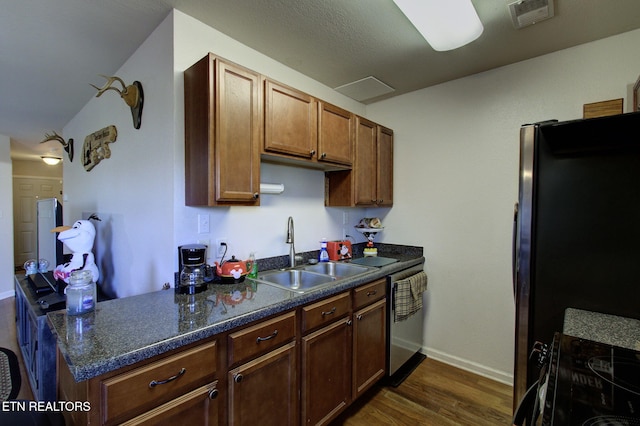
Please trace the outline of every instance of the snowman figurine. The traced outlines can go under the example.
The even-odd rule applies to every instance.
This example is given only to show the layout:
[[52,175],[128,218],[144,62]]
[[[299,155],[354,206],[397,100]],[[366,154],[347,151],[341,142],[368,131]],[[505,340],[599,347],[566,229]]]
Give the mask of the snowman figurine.
[[[53,272],[53,274],[56,280],[60,279],[68,284],[71,272],[79,270],[88,270],[92,272],[93,282],[97,282],[99,278],[99,273],[92,250],[96,233],[94,225],[88,220],[78,220],[71,227],[67,226],[60,226],[51,230],[51,232],[59,232],[57,239],[60,241],[73,253],[70,262],[64,264],[58,265]],[[92,215],[92,218],[98,219]]]

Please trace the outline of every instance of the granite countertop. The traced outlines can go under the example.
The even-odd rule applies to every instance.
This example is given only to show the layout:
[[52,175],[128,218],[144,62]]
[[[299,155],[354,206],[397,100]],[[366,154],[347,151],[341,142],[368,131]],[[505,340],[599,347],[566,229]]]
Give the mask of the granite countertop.
[[616,346],[630,349],[640,351],[640,320],[572,308],[565,309],[563,333],[576,337]]
[[285,290],[248,279],[243,284],[209,285],[207,291],[194,295],[177,294],[174,289],[165,290],[98,303],[94,312],[78,316],[67,316],[64,310],[47,313],[48,321],[53,332],[57,337],[58,347],[76,381],[83,381],[186,345],[346,290],[424,262],[421,248],[418,252],[381,252],[380,256],[397,258],[398,262],[378,268],[373,268],[370,272],[342,280],[331,286],[301,294]]

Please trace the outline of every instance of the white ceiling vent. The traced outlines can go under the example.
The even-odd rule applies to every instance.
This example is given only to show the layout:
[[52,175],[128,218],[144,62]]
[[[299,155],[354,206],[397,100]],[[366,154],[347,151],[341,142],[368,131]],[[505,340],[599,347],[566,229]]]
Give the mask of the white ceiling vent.
[[337,91],[360,102],[395,91],[396,90],[371,75],[362,79],[334,88]]
[[550,18],[554,16],[554,9],[553,0],[520,0],[508,4],[513,24],[516,29],[520,29]]

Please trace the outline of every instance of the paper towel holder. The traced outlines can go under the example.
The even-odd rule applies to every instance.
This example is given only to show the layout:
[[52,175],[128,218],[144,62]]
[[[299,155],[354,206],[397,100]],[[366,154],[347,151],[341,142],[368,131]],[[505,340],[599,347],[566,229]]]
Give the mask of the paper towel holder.
[[282,184],[266,183],[260,183],[260,193],[263,194],[272,194],[276,195],[280,194],[284,192],[284,185]]

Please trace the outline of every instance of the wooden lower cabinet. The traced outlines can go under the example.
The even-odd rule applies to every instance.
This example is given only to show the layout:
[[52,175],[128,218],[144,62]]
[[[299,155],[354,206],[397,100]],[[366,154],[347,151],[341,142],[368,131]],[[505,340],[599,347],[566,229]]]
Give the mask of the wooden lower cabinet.
[[351,400],[351,332],[351,317],[346,317],[302,338],[302,414],[303,424],[308,425],[326,424],[334,418],[350,404]]
[[385,375],[386,361],[386,300],[383,299],[354,313],[353,326],[353,386],[352,391],[354,400],[360,396],[376,382]]
[[228,386],[228,420],[230,425],[259,425],[263,426],[298,425],[298,397],[296,347],[295,342],[291,342],[256,359],[229,371],[227,378]]
[[217,381],[193,391],[159,407],[150,411],[122,424],[126,426],[140,425],[151,426],[197,425],[210,426],[217,426],[219,423],[219,409]]
[[[180,416],[179,411],[196,411],[192,407],[197,407],[198,413],[189,414],[200,418],[203,414],[210,424],[217,424],[217,391],[215,393],[218,352],[217,340],[212,340],[166,355],[81,382],[75,382],[61,354],[58,351],[58,400],[73,401],[87,401],[92,409],[88,411],[76,411],[64,412],[67,425],[113,425],[131,421],[135,424],[158,424],[156,420],[161,420],[161,414],[167,416]],[[215,419],[209,417],[215,415]]]
[[58,380],[58,400],[89,402],[91,410],[64,413],[67,425],[114,425],[118,424],[171,425],[175,424],[252,426],[311,425],[326,425],[385,374],[386,348],[386,281],[381,279],[235,330],[212,337],[202,342],[81,382],[76,382],[59,350],[57,358]]

